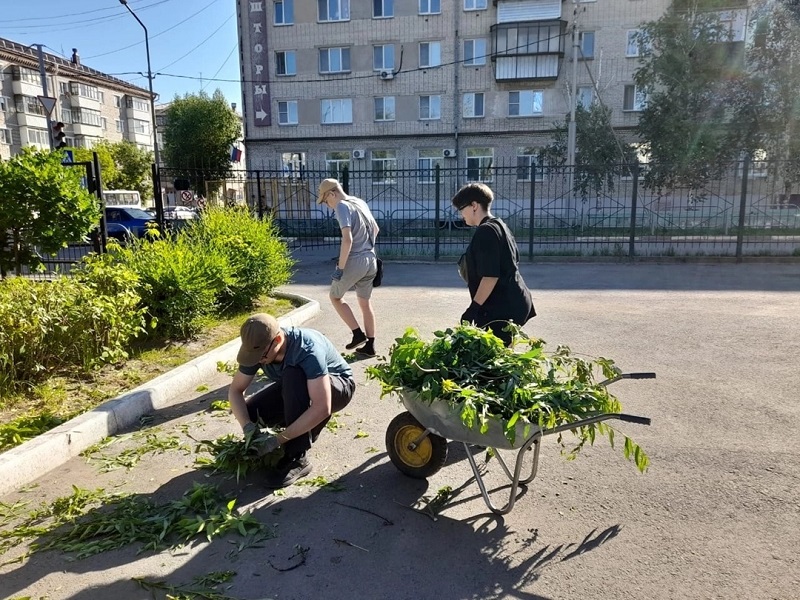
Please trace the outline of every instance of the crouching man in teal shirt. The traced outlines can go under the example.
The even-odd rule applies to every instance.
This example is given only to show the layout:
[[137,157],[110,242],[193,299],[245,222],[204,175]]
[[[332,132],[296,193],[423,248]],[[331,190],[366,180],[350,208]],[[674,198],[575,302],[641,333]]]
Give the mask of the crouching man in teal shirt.
[[[343,410],[353,397],[355,386],[352,370],[333,345],[323,334],[313,329],[292,327],[281,328],[273,316],[262,313],[249,317],[241,328],[242,343],[237,358],[239,368],[229,388],[228,397],[234,415],[246,435],[253,434],[260,453],[268,453],[283,445],[284,456],[272,472],[267,474],[267,486],[274,489],[285,487],[311,472],[312,466],[306,454],[334,412]],[[245,400],[244,393],[260,369],[274,383]],[[286,427],[279,435],[272,435],[254,431],[259,420],[272,427]]]

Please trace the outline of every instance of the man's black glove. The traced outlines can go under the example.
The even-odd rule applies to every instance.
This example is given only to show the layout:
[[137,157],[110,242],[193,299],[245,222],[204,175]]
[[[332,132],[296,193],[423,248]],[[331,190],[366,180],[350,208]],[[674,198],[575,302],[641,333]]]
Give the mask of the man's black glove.
[[467,309],[461,316],[461,322],[466,321],[470,323],[475,323],[482,319],[481,317],[485,316],[486,312],[485,308],[473,301]]

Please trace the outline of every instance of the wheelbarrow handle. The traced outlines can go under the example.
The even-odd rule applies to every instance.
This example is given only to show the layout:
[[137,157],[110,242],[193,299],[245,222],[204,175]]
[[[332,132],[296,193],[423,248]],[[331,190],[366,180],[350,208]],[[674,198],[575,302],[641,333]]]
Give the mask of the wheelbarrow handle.
[[621,374],[621,378],[628,379],[656,379],[656,372],[641,372],[639,373],[629,373]]
[[615,418],[624,422],[633,423],[643,425],[651,425],[651,418],[633,415],[625,414],[618,414]]
[[647,417],[642,417],[633,415],[618,413],[604,413],[584,419],[563,424],[550,429],[541,430],[541,435],[550,435],[576,429],[604,421],[615,419],[638,424],[647,425],[651,425],[651,419]]

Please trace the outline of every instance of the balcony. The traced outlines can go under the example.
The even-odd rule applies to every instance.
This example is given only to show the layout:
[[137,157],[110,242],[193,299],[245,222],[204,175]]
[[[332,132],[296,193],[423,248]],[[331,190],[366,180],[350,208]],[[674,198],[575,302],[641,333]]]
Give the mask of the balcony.
[[48,129],[48,125],[47,116],[43,114],[28,113],[22,112],[17,112],[17,122],[20,127],[28,127],[36,129]]
[[516,81],[520,80],[541,81],[556,80],[559,75],[566,44],[566,32],[567,22],[563,20],[510,22],[493,25],[491,29],[492,46],[491,57],[495,67],[495,80],[500,81]]

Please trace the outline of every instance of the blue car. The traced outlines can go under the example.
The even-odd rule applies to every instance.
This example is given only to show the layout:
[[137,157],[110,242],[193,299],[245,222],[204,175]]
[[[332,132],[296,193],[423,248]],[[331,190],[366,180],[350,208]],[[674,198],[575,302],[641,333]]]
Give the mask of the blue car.
[[[105,211],[106,221],[107,225],[117,224],[125,228],[134,236],[139,237],[143,237],[147,229],[155,225],[156,221],[151,214],[139,208],[129,207],[106,207]],[[109,227],[109,230],[113,228]]]

